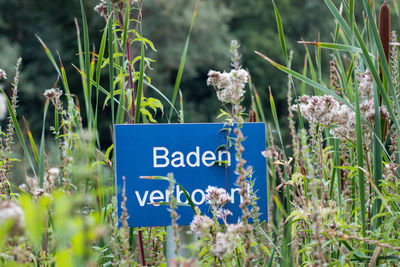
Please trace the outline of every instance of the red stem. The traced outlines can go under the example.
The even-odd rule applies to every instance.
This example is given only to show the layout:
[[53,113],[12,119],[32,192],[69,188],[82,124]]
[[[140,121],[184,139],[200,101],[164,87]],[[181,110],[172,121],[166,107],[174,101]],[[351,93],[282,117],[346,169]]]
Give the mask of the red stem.
[[143,235],[142,230],[139,230],[138,233],[138,239],[140,255],[141,263],[142,266],[146,266],[146,262],[144,249],[143,240]]

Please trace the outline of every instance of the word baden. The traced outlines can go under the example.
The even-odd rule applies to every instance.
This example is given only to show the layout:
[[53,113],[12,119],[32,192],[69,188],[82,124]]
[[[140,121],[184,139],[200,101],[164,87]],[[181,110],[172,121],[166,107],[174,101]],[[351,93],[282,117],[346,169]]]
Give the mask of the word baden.
[[223,161],[226,161],[228,166],[232,165],[231,164],[231,155],[229,151],[223,150],[218,150],[215,154],[213,151],[207,150],[200,154],[200,147],[196,145],[195,151],[188,152],[186,156],[182,151],[176,151],[172,153],[169,158],[170,151],[165,147],[153,147],[153,168],[165,168],[170,165],[175,168],[184,167],[200,167],[201,164],[207,167],[213,166],[216,160],[221,167]]
[[[236,136],[233,130],[226,131],[226,125],[219,123],[208,124],[151,124],[115,125],[114,145],[116,176],[117,208],[123,200],[122,191],[125,186],[126,205],[128,216],[127,222],[130,227],[164,226],[170,225],[171,220],[168,202],[172,199],[168,181],[152,179],[139,179],[143,176],[168,176],[171,172],[176,182],[172,193],[177,202],[178,225],[189,225],[194,218],[194,211],[188,203],[187,194],[202,213],[212,216],[206,200],[206,190],[208,186],[223,188],[231,198],[231,202],[225,207],[233,213],[227,219],[232,222],[237,222],[243,214],[239,206],[242,201],[239,192],[239,186],[235,184],[237,177],[235,173],[237,162],[235,156],[236,152],[234,146],[224,147]],[[245,168],[252,167],[251,183],[258,199],[257,203],[260,209],[260,221],[267,221],[267,203],[266,160],[260,153],[266,149],[265,132],[265,125],[261,123],[244,123],[242,127],[243,134],[246,138],[242,143],[245,149],[242,156],[246,161]],[[118,212],[118,218],[122,215],[119,207]]]

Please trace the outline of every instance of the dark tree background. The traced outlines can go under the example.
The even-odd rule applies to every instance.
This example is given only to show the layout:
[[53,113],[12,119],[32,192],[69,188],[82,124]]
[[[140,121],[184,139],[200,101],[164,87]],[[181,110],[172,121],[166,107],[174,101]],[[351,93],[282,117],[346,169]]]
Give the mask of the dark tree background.
[[[268,64],[254,53],[255,50],[265,53],[278,62],[283,62],[276,26],[272,1],[260,0],[240,0],[228,1],[202,0],[199,5],[198,16],[192,33],[188,57],[181,86],[185,101],[185,118],[187,122],[204,122],[215,121],[220,106],[212,88],[206,85],[207,73],[209,69],[230,71],[230,56],[229,52],[230,40],[237,39],[241,43],[242,65],[250,71],[254,83],[262,98],[267,117],[270,118],[267,91],[270,85],[277,103],[279,115],[285,117],[287,110],[286,97],[287,89],[287,77]],[[71,65],[78,65],[76,32],[74,17],[80,22],[80,8],[78,0],[69,1],[59,0],[0,0],[0,67],[6,70],[9,78],[5,86],[9,92],[14,72],[14,65],[17,57],[22,56],[23,62],[18,113],[26,117],[34,133],[38,134],[41,127],[42,108],[44,101],[43,93],[45,89],[51,88],[57,79],[57,74],[44,52],[35,35],[40,36],[52,52],[58,51],[66,69],[72,93],[79,95],[83,101],[80,76]],[[145,37],[153,41],[158,51],[147,55],[157,61],[151,65],[155,68],[148,72],[154,85],[162,91],[166,96],[171,97],[180,60],[196,0],[144,0],[143,29]],[[317,40],[319,33],[322,40],[331,41],[330,32],[334,28],[333,21],[322,0],[280,0],[275,1],[282,15],[288,46],[294,53],[293,69],[301,70],[304,59],[304,47],[296,42],[302,37],[307,40]],[[95,47],[99,47],[104,21],[93,9],[97,0],[84,1],[90,28],[90,41]],[[110,112],[106,110],[99,116],[106,116]],[[108,131],[109,125],[103,125],[103,131]],[[326,73],[330,65],[324,64]],[[151,90],[145,89],[148,95],[152,94]],[[170,108],[164,102],[167,113]],[[107,75],[103,80],[107,84]],[[325,61],[330,58],[326,54]],[[165,121],[165,117],[158,120]]]

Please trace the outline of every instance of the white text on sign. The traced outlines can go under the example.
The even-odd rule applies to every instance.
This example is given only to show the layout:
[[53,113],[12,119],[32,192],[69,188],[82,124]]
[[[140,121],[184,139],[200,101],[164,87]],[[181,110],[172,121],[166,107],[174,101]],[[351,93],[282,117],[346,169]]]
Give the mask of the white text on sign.
[[188,152],[186,156],[182,151],[174,151],[170,156],[170,151],[165,147],[153,147],[153,168],[165,168],[170,165],[175,168],[186,167],[186,166],[193,167],[200,167],[201,164],[207,167],[211,167],[215,162],[219,162],[219,166],[223,162],[227,162],[227,166],[231,166],[231,155],[229,151],[223,150],[218,150],[215,154],[213,151],[209,150],[200,153],[200,147],[196,145],[195,151]]

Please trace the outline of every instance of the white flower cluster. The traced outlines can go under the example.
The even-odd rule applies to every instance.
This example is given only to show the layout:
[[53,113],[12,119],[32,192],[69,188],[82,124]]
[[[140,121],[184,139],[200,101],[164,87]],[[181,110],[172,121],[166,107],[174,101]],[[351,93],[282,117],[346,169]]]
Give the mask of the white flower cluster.
[[60,172],[58,168],[53,167],[48,170],[45,175],[43,183],[43,188],[40,187],[39,183],[39,179],[36,177],[26,177],[27,185],[26,184],[22,184],[18,187],[22,190],[26,192],[30,192],[34,198],[38,198],[43,195],[50,193],[53,189],[54,187]]
[[108,13],[108,9],[107,2],[106,0],[101,0],[99,4],[95,6],[94,10],[98,13],[103,17],[107,18]]
[[56,99],[60,97],[61,97],[62,93],[63,92],[59,89],[55,88],[53,88],[45,90],[44,94],[43,94],[46,98],[51,99]]
[[[206,194],[207,203],[211,205],[213,210],[217,212],[214,213],[214,220],[207,216],[203,215],[196,215],[190,225],[191,232],[200,236],[201,237],[211,237],[213,227],[218,231],[215,235],[211,246],[212,252],[215,256],[222,257],[228,253],[234,252],[240,240],[240,233],[243,225],[239,222],[235,224],[229,224],[227,221],[227,217],[232,214],[232,212],[221,207],[230,201],[231,199],[224,189],[210,186],[206,189],[207,196]],[[216,218],[221,218],[227,230],[224,232],[217,230],[219,225]]]
[[374,94],[374,81],[372,76],[369,71],[370,70],[366,70],[365,72],[358,75],[357,77],[359,93],[362,100],[367,99],[372,99]]
[[220,101],[226,103],[239,104],[245,92],[244,88],[248,81],[249,74],[243,69],[232,69],[229,73],[225,72],[222,73],[217,71],[211,70],[208,73],[207,85],[212,85],[216,88],[217,92],[217,96]]
[[212,246],[212,252],[215,256],[220,257],[222,257],[228,253],[232,253],[236,248],[239,241],[239,239],[240,231],[243,225],[240,223],[236,223],[238,224],[231,224],[227,226],[227,230],[225,233],[219,232],[217,234],[215,239],[215,243]]
[[20,235],[23,233],[25,225],[24,213],[22,209],[16,202],[12,201],[3,201],[1,202],[0,203],[0,227],[5,227],[5,224],[9,222],[7,221],[12,221],[12,226],[10,232],[11,235]]
[[196,215],[190,225],[191,232],[197,234],[201,236],[206,235],[210,232],[210,228],[212,227],[214,223],[212,219],[207,216],[200,215]]
[[[318,123],[331,128],[331,134],[343,140],[347,140],[356,141],[356,113],[349,107],[339,102],[330,95],[318,96],[306,96],[300,97],[298,105],[301,113],[310,123],[314,125]],[[367,70],[365,73],[359,75],[358,79],[359,83],[359,90],[361,99],[360,108],[361,115],[368,123],[371,127],[373,125],[375,117],[375,109],[373,97],[373,79]],[[367,125],[362,121],[362,129],[366,144],[369,145],[372,140],[372,133]],[[381,116],[386,119],[389,119],[389,115],[386,107],[381,106],[379,108]],[[297,105],[293,105],[292,110],[297,111],[298,107]]]
[[[227,253],[233,252],[236,248],[239,242],[242,225],[240,222],[236,224],[227,224],[226,228],[226,232],[218,232],[215,237],[215,239],[212,245],[212,252],[215,256],[222,257]],[[211,228],[214,226],[214,221],[207,216],[201,215],[196,215],[190,225],[191,232],[194,234],[198,234],[201,237],[209,236]]]
[[227,194],[225,189],[221,188],[217,188],[213,186],[208,186],[208,187],[206,190],[206,199],[208,204],[214,205],[218,207],[222,206],[228,203],[231,199],[229,195]]

